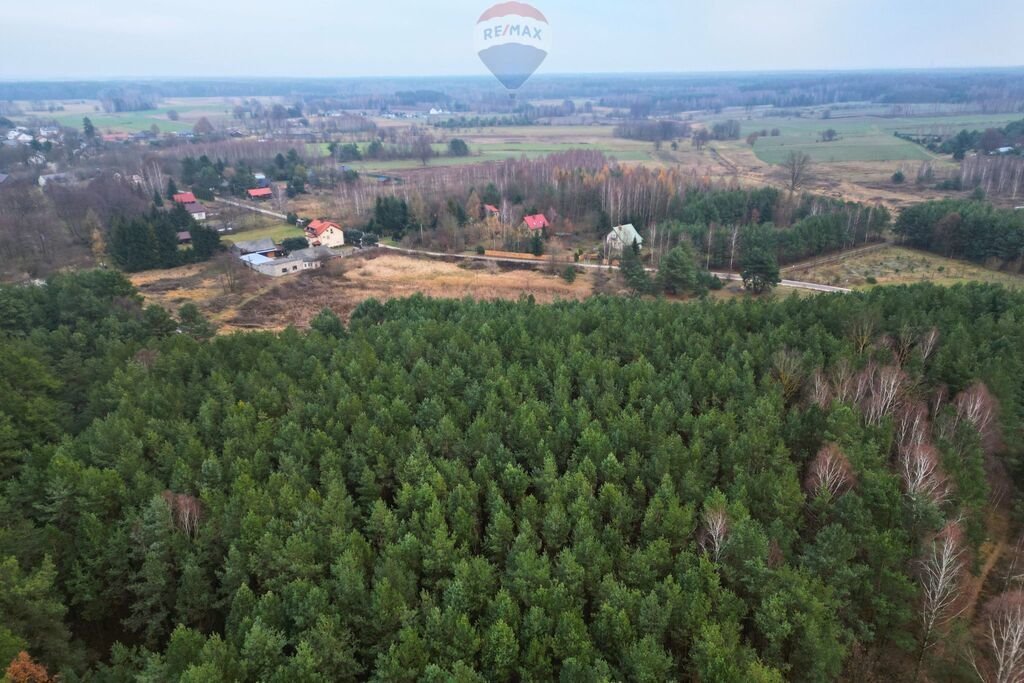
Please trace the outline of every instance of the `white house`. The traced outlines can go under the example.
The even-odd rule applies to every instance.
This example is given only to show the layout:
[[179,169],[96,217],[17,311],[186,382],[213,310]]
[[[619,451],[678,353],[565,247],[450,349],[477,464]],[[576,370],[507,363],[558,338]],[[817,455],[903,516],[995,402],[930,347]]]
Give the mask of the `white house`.
[[640,247],[642,247],[644,240],[632,224],[627,224],[620,226],[614,227],[608,235],[606,239],[606,254],[608,257],[617,256],[621,256],[625,248],[630,247],[635,243]]
[[336,223],[317,219],[312,221],[305,229],[307,237],[311,245],[333,248],[341,247],[345,245],[345,240],[343,231],[341,226]]

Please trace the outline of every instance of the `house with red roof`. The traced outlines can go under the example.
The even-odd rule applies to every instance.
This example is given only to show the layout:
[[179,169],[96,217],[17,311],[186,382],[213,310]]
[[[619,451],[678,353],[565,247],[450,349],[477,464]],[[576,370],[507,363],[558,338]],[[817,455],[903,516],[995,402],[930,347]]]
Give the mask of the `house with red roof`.
[[524,223],[527,229],[531,232],[540,231],[550,227],[549,222],[543,214],[539,214],[535,215],[527,216],[524,219]]
[[173,202],[180,204],[185,204],[185,205],[197,203],[197,199],[192,192],[175,193],[172,197]]
[[345,241],[343,229],[338,223],[317,219],[311,222],[305,229],[306,234],[311,246],[315,247],[322,246],[332,248],[340,247],[345,245]]
[[500,215],[500,210],[496,206],[489,204],[484,204],[484,210],[487,217],[496,216]]
[[271,188],[255,188],[247,190],[247,194],[250,199],[258,199],[262,200],[271,198],[273,194]]

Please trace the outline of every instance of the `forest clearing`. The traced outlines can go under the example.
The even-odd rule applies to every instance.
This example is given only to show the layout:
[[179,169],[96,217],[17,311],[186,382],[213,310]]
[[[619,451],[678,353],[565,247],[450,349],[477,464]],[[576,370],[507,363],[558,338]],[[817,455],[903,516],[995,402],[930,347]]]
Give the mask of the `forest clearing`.
[[786,270],[787,277],[819,283],[852,288],[868,288],[878,285],[897,285],[923,283],[950,285],[972,281],[999,284],[1012,289],[1024,288],[1024,275],[990,269],[977,264],[946,258],[925,252],[895,245],[888,245],[882,248],[849,256],[838,255],[835,261],[804,268],[799,263]]

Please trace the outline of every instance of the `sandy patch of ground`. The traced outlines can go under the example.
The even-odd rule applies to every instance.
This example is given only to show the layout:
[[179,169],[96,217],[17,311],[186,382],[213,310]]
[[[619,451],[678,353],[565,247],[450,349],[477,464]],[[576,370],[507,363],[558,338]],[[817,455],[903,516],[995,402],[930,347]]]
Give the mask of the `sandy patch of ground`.
[[568,283],[560,277],[543,271],[501,267],[488,263],[457,264],[390,254],[370,254],[332,262],[323,269],[276,280],[243,270],[235,291],[228,291],[217,264],[203,264],[168,270],[140,273],[131,279],[149,303],[156,303],[174,312],[184,303],[194,303],[225,332],[243,329],[281,330],[290,325],[306,327],[323,308],[329,308],[346,320],[361,302],[372,298],[383,300],[407,297],[419,293],[430,297],[517,300],[523,296],[532,296],[540,303],[585,299],[594,293],[596,275],[590,272],[580,273],[574,283]]

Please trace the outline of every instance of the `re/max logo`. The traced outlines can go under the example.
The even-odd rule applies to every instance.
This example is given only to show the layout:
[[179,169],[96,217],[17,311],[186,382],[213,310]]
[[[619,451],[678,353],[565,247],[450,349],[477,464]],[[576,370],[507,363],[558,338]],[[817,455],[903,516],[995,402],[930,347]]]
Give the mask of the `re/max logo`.
[[507,24],[507,25],[490,28],[485,29],[483,35],[484,40],[490,40],[505,37],[520,37],[531,38],[535,40],[542,40],[542,29],[528,26],[527,25]]

